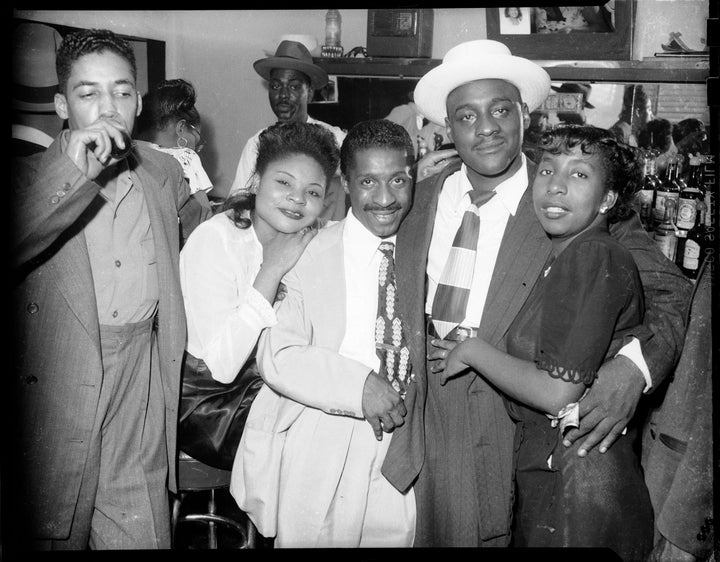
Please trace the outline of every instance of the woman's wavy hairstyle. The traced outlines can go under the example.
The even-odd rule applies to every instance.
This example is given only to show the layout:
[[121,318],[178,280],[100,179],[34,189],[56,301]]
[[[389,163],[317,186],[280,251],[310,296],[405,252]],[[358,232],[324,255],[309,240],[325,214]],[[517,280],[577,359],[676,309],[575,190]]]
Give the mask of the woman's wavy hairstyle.
[[583,154],[599,156],[606,173],[605,191],[614,190],[617,194],[617,201],[608,213],[608,221],[613,222],[623,221],[633,214],[631,203],[642,184],[643,170],[639,150],[619,141],[609,130],[589,125],[561,124],[542,134],[537,141],[536,151],[539,158],[544,151],[553,154],[567,153],[579,146]]
[[138,131],[158,131],[164,129],[168,123],[183,120],[196,127],[200,127],[200,116],[195,106],[196,102],[196,91],[191,83],[181,78],[164,80],[143,96],[143,109],[137,121]]
[[[260,179],[270,164],[278,160],[288,158],[295,155],[305,155],[313,159],[319,164],[326,176],[326,187],[338,169],[340,151],[334,136],[330,131],[321,125],[310,123],[287,122],[275,124],[263,130],[259,136],[255,170],[251,181],[256,181]],[[254,210],[255,196],[250,185],[231,196],[225,202],[222,210],[232,210],[231,217],[238,228],[248,228],[251,223],[247,212]]]

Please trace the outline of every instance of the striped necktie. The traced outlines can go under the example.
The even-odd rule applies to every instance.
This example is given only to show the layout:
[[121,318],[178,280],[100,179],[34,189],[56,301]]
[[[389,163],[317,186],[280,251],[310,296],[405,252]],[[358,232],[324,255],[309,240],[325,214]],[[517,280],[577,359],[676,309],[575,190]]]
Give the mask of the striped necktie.
[[383,255],[379,268],[378,281],[378,310],[375,329],[376,351],[380,360],[379,374],[386,376],[395,390],[399,392],[402,397],[406,395],[407,387],[412,379],[409,351],[404,335],[398,308],[398,299],[394,268],[394,244],[390,242],[382,242],[378,248]]
[[457,231],[447,260],[439,281],[432,306],[432,322],[439,336],[443,338],[465,319],[467,305],[473,279],[480,225],[479,208],[495,195],[495,191],[477,192],[473,191],[470,195],[471,203],[465,212],[460,226]]

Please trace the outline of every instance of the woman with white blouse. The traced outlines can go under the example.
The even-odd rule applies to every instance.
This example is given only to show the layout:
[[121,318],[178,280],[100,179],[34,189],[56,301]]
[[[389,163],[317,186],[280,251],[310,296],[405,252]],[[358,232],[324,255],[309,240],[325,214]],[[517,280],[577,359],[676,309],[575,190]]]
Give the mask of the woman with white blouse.
[[180,275],[188,327],[179,433],[179,448],[199,460],[216,467],[230,469],[250,405],[262,383],[254,358],[257,341],[262,331],[276,323],[273,303],[282,297],[282,277],[293,267],[318,228],[317,219],[322,209],[326,188],[338,165],[339,149],[332,134],[320,126],[306,123],[286,123],[272,126],[260,135],[255,176],[251,188],[227,199],[223,211],[198,226],[189,237],[180,255]]

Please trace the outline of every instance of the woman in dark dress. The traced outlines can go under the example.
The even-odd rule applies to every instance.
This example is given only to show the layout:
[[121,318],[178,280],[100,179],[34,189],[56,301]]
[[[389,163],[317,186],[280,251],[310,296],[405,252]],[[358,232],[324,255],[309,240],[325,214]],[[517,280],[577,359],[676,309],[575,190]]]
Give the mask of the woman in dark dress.
[[608,233],[608,220],[622,220],[629,215],[629,204],[640,181],[640,168],[633,149],[616,141],[608,131],[588,126],[563,125],[540,137],[541,160],[533,186],[535,212],[552,241],[553,251],[527,302],[509,330],[506,354],[475,337],[458,344],[440,365],[445,380],[472,366],[505,394],[508,411],[517,424],[515,451],[516,502],[513,529],[515,546],[540,547],[610,547],[625,560],[642,560],[652,547],[653,525],[652,510],[634,446],[636,431],[632,426],[605,454],[594,449],[584,458],[577,456],[578,443],[568,449],[561,444],[564,429],[577,423],[577,403],[594,381],[600,366],[634,336],[643,342],[649,336],[642,324],[644,310],[641,284],[635,263],[627,250]]

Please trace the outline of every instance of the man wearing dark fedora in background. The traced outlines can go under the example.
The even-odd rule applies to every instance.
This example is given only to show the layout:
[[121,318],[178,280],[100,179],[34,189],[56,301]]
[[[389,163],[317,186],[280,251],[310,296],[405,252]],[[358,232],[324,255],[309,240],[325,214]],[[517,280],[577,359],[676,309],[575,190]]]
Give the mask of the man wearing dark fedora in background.
[[[418,512],[414,547],[508,546],[511,536],[513,492],[513,453],[514,425],[505,408],[504,397],[472,369],[442,385],[434,368],[454,344],[466,337],[479,337],[504,351],[508,330],[545,267],[551,245],[534,212],[531,186],[537,166],[522,152],[524,133],[530,123],[530,112],[539,107],[550,92],[550,78],[546,71],[532,61],[512,55],[506,46],[493,40],[475,40],[452,47],[441,64],[423,75],[413,95],[421,111],[434,123],[444,123],[461,159],[439,173],[418,183],[412,208],[397,233],[396,267],[401,310],[408,329],[411,361],[416,370],[416,382],[406,396],[407,423],[395,429],[382,472],[401,493],[413,485]],[[604,364],[588,394],[579,404],[580,427],[565,434],[580,457],[602,453],[618,438],[631,419],[643,390],[657,387],[677,363],[684,333],[684,313],[690,286],[674,264],[663,258],[643,229],[636,215],[627,221],[611,225],[610,232],[629,248],[638,266],[645,292],[646,310],[645,322],[654,336],[642,344],[634,337],[615,357]],[[469,244],[452,248],[456,233],[461,231],[467,210],[480,219],[469,239],[478,243],[472,251]],[[448,295],[456,290],[467,295],[466,306],[453,311],[436,305],[455,302]],[[453,271],[472,273],[462,284],[453,281]],[[470,257],[464,264],[453,262],[449,256]]]
[[12,88],[12,156],[27,156],[46,149],[62,129],[63,122],[55,112],[54,99],[58,84],[55,68],[56,52],[62,40],[57,30],[45,24],[30,22],[22,22],[13,29]]
[[[256,61],[253,65],[256,72],[268,82],[268,91],[270,105],[279,122],[305,122],[318,124],[327,128],[332,132],[340,147],[346,135],[342,129],[312,118],[308,114],[307,104],[312,98],[313,92],[325,86],[328,82],[328,74],[313,62],[311,53],[303,43],[296,41],[282,40],[274,55]],[[258,136],[263,131],[259,131],[248,140],[241,154],[234,180],[230,189],[229,196],[251,187],[257,153]],[[345,217],[346,210],[344,193],[340,185],[338,173],[326,190],[325,204],[320,218],[327,220],[339,220]]]

